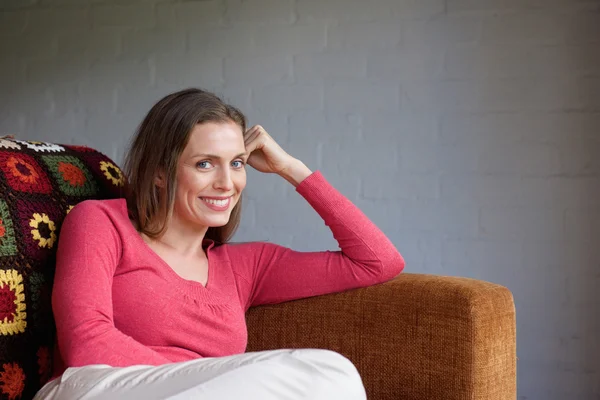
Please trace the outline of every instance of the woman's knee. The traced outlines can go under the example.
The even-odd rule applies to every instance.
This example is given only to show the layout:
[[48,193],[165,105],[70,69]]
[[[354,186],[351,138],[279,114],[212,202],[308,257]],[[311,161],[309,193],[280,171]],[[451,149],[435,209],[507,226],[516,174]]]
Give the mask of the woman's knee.
[[322,377],[325,385],[331,389],[332,393],[343,393],[346,399],[365,399],[366,397],[361,377],[354,364],[347,358],[339,353],[330,350],[318,349],[300,349],[292,352],[291,356],[311,364],[318,372]]

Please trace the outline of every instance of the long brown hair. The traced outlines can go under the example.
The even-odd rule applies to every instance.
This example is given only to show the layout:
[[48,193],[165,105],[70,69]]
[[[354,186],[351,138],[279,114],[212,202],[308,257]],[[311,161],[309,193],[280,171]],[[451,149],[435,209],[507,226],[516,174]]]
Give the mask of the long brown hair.
[[[215,94],[199,89],[191,88],[165,96],[152,107],[139,126],[125,158],[124,171],[127,178],[126,198],[129,215],[137,230],[153,238],[159,237],[165,232],[167,220],[174,204],[176,188],[176,175],[178,161],[188,142],[192,129],[198,124],[209,122],[227,122],[232,121],[242,128],[243,133],[246,129],[246,118],[237,108],[226,103]],[[228,223],[221,227],[209,227],[205,237],[219,243],[224,243],[232,237],[239,225],[241,214],[242,198],[240,197],[230,216]],[[159,172],[164,184],[159,187],[156,183]]]

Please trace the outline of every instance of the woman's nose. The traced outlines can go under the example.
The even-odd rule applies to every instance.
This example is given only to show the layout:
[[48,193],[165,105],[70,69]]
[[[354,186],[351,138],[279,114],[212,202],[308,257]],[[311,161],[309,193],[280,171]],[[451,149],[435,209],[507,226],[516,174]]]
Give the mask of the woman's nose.
[[223,190],[232,190],[233,186],[233,183],[230,171],[228,169],[224,170],[223,170],[218,173],[214,182],[214,187]]

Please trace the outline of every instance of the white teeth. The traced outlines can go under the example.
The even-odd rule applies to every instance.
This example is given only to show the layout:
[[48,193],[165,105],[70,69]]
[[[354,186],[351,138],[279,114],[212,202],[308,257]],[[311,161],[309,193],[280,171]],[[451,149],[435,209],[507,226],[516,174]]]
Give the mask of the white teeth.
[[202,198],[202,200],[208,203],[216,205],[222,207],[227,205],[229,201],[229,199],[219,200]]

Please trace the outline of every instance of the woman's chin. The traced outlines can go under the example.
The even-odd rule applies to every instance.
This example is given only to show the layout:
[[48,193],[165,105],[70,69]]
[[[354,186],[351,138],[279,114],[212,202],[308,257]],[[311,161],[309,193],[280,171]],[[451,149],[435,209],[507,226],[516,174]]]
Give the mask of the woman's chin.
[[205,218],[204,221],[204,226],[212,227],[213,228],[225,226],[229,221],[229,216],[225,217],[227,218],[220,217],[222,218]]

